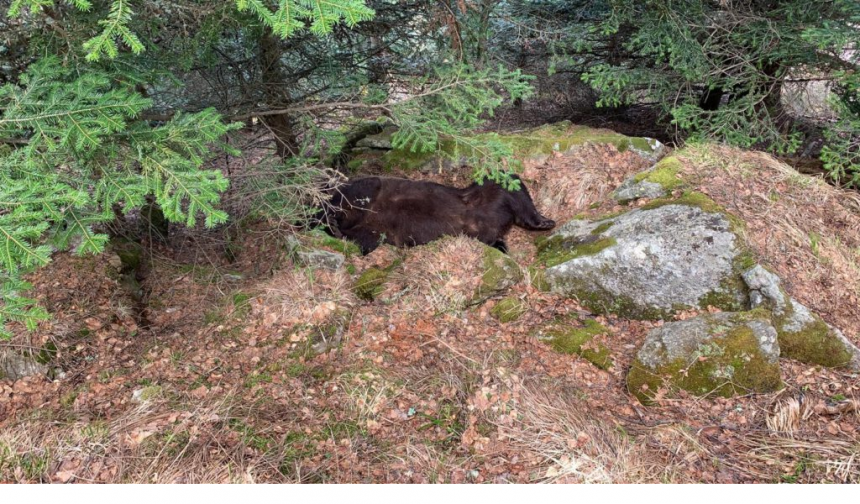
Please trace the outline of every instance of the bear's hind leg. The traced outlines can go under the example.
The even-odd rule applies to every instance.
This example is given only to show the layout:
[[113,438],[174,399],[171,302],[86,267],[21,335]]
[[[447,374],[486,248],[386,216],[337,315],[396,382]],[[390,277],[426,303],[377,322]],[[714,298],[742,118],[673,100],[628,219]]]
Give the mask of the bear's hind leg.
[[497,249],[506,254],[508,254],[508,249],[507,245],[505,241],[501,239],[496,240],[493,244],[491,244],[492,247]]

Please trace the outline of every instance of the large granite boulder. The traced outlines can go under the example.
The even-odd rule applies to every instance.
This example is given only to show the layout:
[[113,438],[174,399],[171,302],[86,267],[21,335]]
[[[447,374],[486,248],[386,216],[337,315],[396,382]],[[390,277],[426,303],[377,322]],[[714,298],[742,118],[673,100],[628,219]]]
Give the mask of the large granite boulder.
[[748,307],[747,288],[740,276],[748,260],[729,217],[704,196],[694,194],[677,200],[657,200],[651,205],[616,216],[594,221],[574,220],[563,225],[551,237],[538,242],[538,260],[546,269],[543,275],[543,284],[551,290],[579,299],[583,305],[598,313],[613,313],[629,318],[651,319],[670,318],[676,311],[712,306],[728,311],[743,311]]

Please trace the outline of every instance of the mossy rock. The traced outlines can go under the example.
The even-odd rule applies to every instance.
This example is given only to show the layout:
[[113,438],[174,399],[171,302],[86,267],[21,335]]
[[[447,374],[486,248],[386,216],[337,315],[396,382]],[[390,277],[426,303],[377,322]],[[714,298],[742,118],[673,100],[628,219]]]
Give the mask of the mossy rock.
[[357,244],[351,241],[330,236],[324,232],[319,230],[315,230],[303,234],[303,243],[306,247],[315,248],[325,248],[344,255],[348,257],[361,255],[361,249]]
[[529,310],[527,304],[518,298],[514,297],[507,297],[500,300],[490,311],[491,315],[502,323],[506,323],[514,321],[518,319]]
[[771,392],[781,388],[777,334],[765,312],[757,312],[709,314],[682,321],[668,323],[650,332],[631,367],[627,377],[628,390],[644,404],[650,404],[661,387],[671,390],[683,389],[697,396],[713,394],[725,397],[754,392]]
[[570,317],[553,321],[535,330],[533,334],[540,339],[547,341],[557,352],[579,355],[601,369],[607,370],[613,366],[611,353],[607,347],[600,343],[593,343],[594,338],[599,335],[607,334],[609,329],[591,318],[581,321],[576,317]]
[[771,313],[771,320],[778,333],[781,352],[781,356],[806,363],[828,367],[845,367],[860,368],[860,350],[847,339],[839,330],[832,327],[805,306],[789,296],[780,285],[780,279],[776,274],[759,265],[755,265],[743,273],[743,279],[751,290],[751,302],[753,306],[760,307]]
[[[612,144],[620,151],[633,151],[646,158],[655,160],[662,153],[663,147],[658,141],[648,138],[630,137],[610,131],[572,125],[566,121],[521,132],[509,133],[485,133],[473,135],[477,141],[497,141],[509,146],[513,152],[514,157],[520,160],[537,160],[544,159],[556,152],[567,153],[587,143]],[[403,170],[442,171],[461,166],[480,153],[473,152],[469,146],[459,145],[450,140],[443,140],[440,145],[438,151],[424,152],[414,152],[403,149],[393,149],[384,154],[381,159],[383,167],[389,170],[397,168]]]
[[356,280],[353,287],[353,291],[359,299],[366,301],[373,301],[382,293],[384,286],[389,274],[388,270],[375,267],[371,267],[363,272]]
[[650,169],[630,177],[615,190],[612,195],[619,203],[625,204],[636,199],[645,198],[653,199],[665,197],[679,187],[683,186],[684,182],[678,175],[684,167],[677,157],[671,156],[663,159]]
[[308,267],[336,270],[343,266],[347,258],[360,255],[360,248],[353,242],[332,237],[318,230],[301,233],[287,237],[285,248],[290,259]]
[[[613,237],[601,237],[594,229],[589,236],[581,237],[566,237],[557,235],[540,242],[538,246],[538,260],[544,267],[549,268],[556,266],[577,258],[596,254],[617,243]],[[605,223],[598,226],[608,225],[603,230],[607,230],[611,223]]]
[[678,158],[674,156],[670,156],[661,160],[652,169],[634,176],[634,180],[638,182],[644,181],[659,184],[666,192],[670,192],[683,184],[683,180],[678,176],[683,169],[683,165]]
[[144,249],[141,244],[129,240],[121,239],[115,239],[111,241],[111,248],[121,261],[120,274],[127,274],[138,270],[143,265],[144,257]]
[[473,298],[473,304],[479,303],[502,292],[523,280],[523,274],[517,263],[509,256],[494,248],[487,246],[483,246],[483,266],[484,272],[482,276],[481,282]]
[[845,341],[835,335],[833,329],[818,316],[814,314],[814,320],[806,324],[798,331],[792,331],[786,330],[786,325],[780,317],[776,318],[777,327],[782,328],[778,330],[781,352],[781,356],[803,362],[833,368],[845,367],[850,365],[854,356],[846,346]]

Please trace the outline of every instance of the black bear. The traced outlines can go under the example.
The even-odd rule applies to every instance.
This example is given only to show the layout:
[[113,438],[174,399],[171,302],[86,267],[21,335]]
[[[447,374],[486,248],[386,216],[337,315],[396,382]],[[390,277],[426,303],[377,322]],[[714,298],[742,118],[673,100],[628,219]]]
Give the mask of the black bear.
[[520,190],[508,191],[495,182],[487,181],[481,185],[475,183],[462,189],[429,182],[380,177],[367,177],[348,182],[335,190],[327,208],[318,215],[320,222],[330,235],[351,240],[359,244],[363,254],[370,253],[383,242],[400,247],[409,247],[428,243],[445,235],[467,235],[507,253],[504,236],[514,224],[529,230],[548,230],[555,227],[555,222],[541,215],[536,209],[524,183],[520,182]]

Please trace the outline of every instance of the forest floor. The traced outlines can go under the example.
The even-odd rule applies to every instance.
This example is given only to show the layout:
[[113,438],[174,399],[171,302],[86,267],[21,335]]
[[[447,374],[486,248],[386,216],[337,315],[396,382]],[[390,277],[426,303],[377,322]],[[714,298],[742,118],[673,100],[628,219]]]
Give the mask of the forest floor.
[[[33,293],[54,316],[34,333],[19,330],[7,347],[39,350],[50,342],[58,348],[52,362],[59,375],[0,382],[0,481],[29,482],[474,482],[860,482],[860,375],[782,360],[783,391],[730,398],[674,395],[645,408],[626,389],[625,374],[648,330],[660,323],[592,316],[575,301],[537,290],[525,280],[508,291],[528,304],[528,312],[513,323],[501,323],[489,314],[496,300],[469,309],[441,310],[459,286],[475,281],[473,241],[458,239],[443,247],[398,251],[384,247],[367,256],[350,259],[355,271],[401,258],[415,265],[415,276],[401,279],[401,289],[443,268],[455,285],[428,298],[405,297],[394,303],[360,301],[350,289],[356,275],[345,270],[308,272],[293,265],[284,252],[285,233],[269,223],[256,222],[228,238],[223,233],[198,231],[147,248],[142,300],[135,300],[118,280],[116,255],[80,258],[58,253],[51,265],[32,275]],[[718,147],[698,147],[683,151],[701,177],[701,190],[745,220],[747,238],[759,259],[786,278],[789,292],[859,343],[860,199],[798,176],[767,156]],[[649,166],[635,154],[603,145],[591,145],[525,168],[537,208],[560,223],[578,214],[601,215],[619,210],[608,195],[624,178]],[[534,326],[567,314],[594,319],[609,329],[599,340],[611,350],[613,365],[606,371],[577,356],[559,353],[532,335]],[[350,313],[339,345],[325,353],[308,352],[296,323],[326,317],[344,307]],[[512,257],[525,269],[534,261],[534,234],[515,228],[507,238]],[[461,186],[468,184],[470,173],[460,171],[437,175],[409,175]]]

